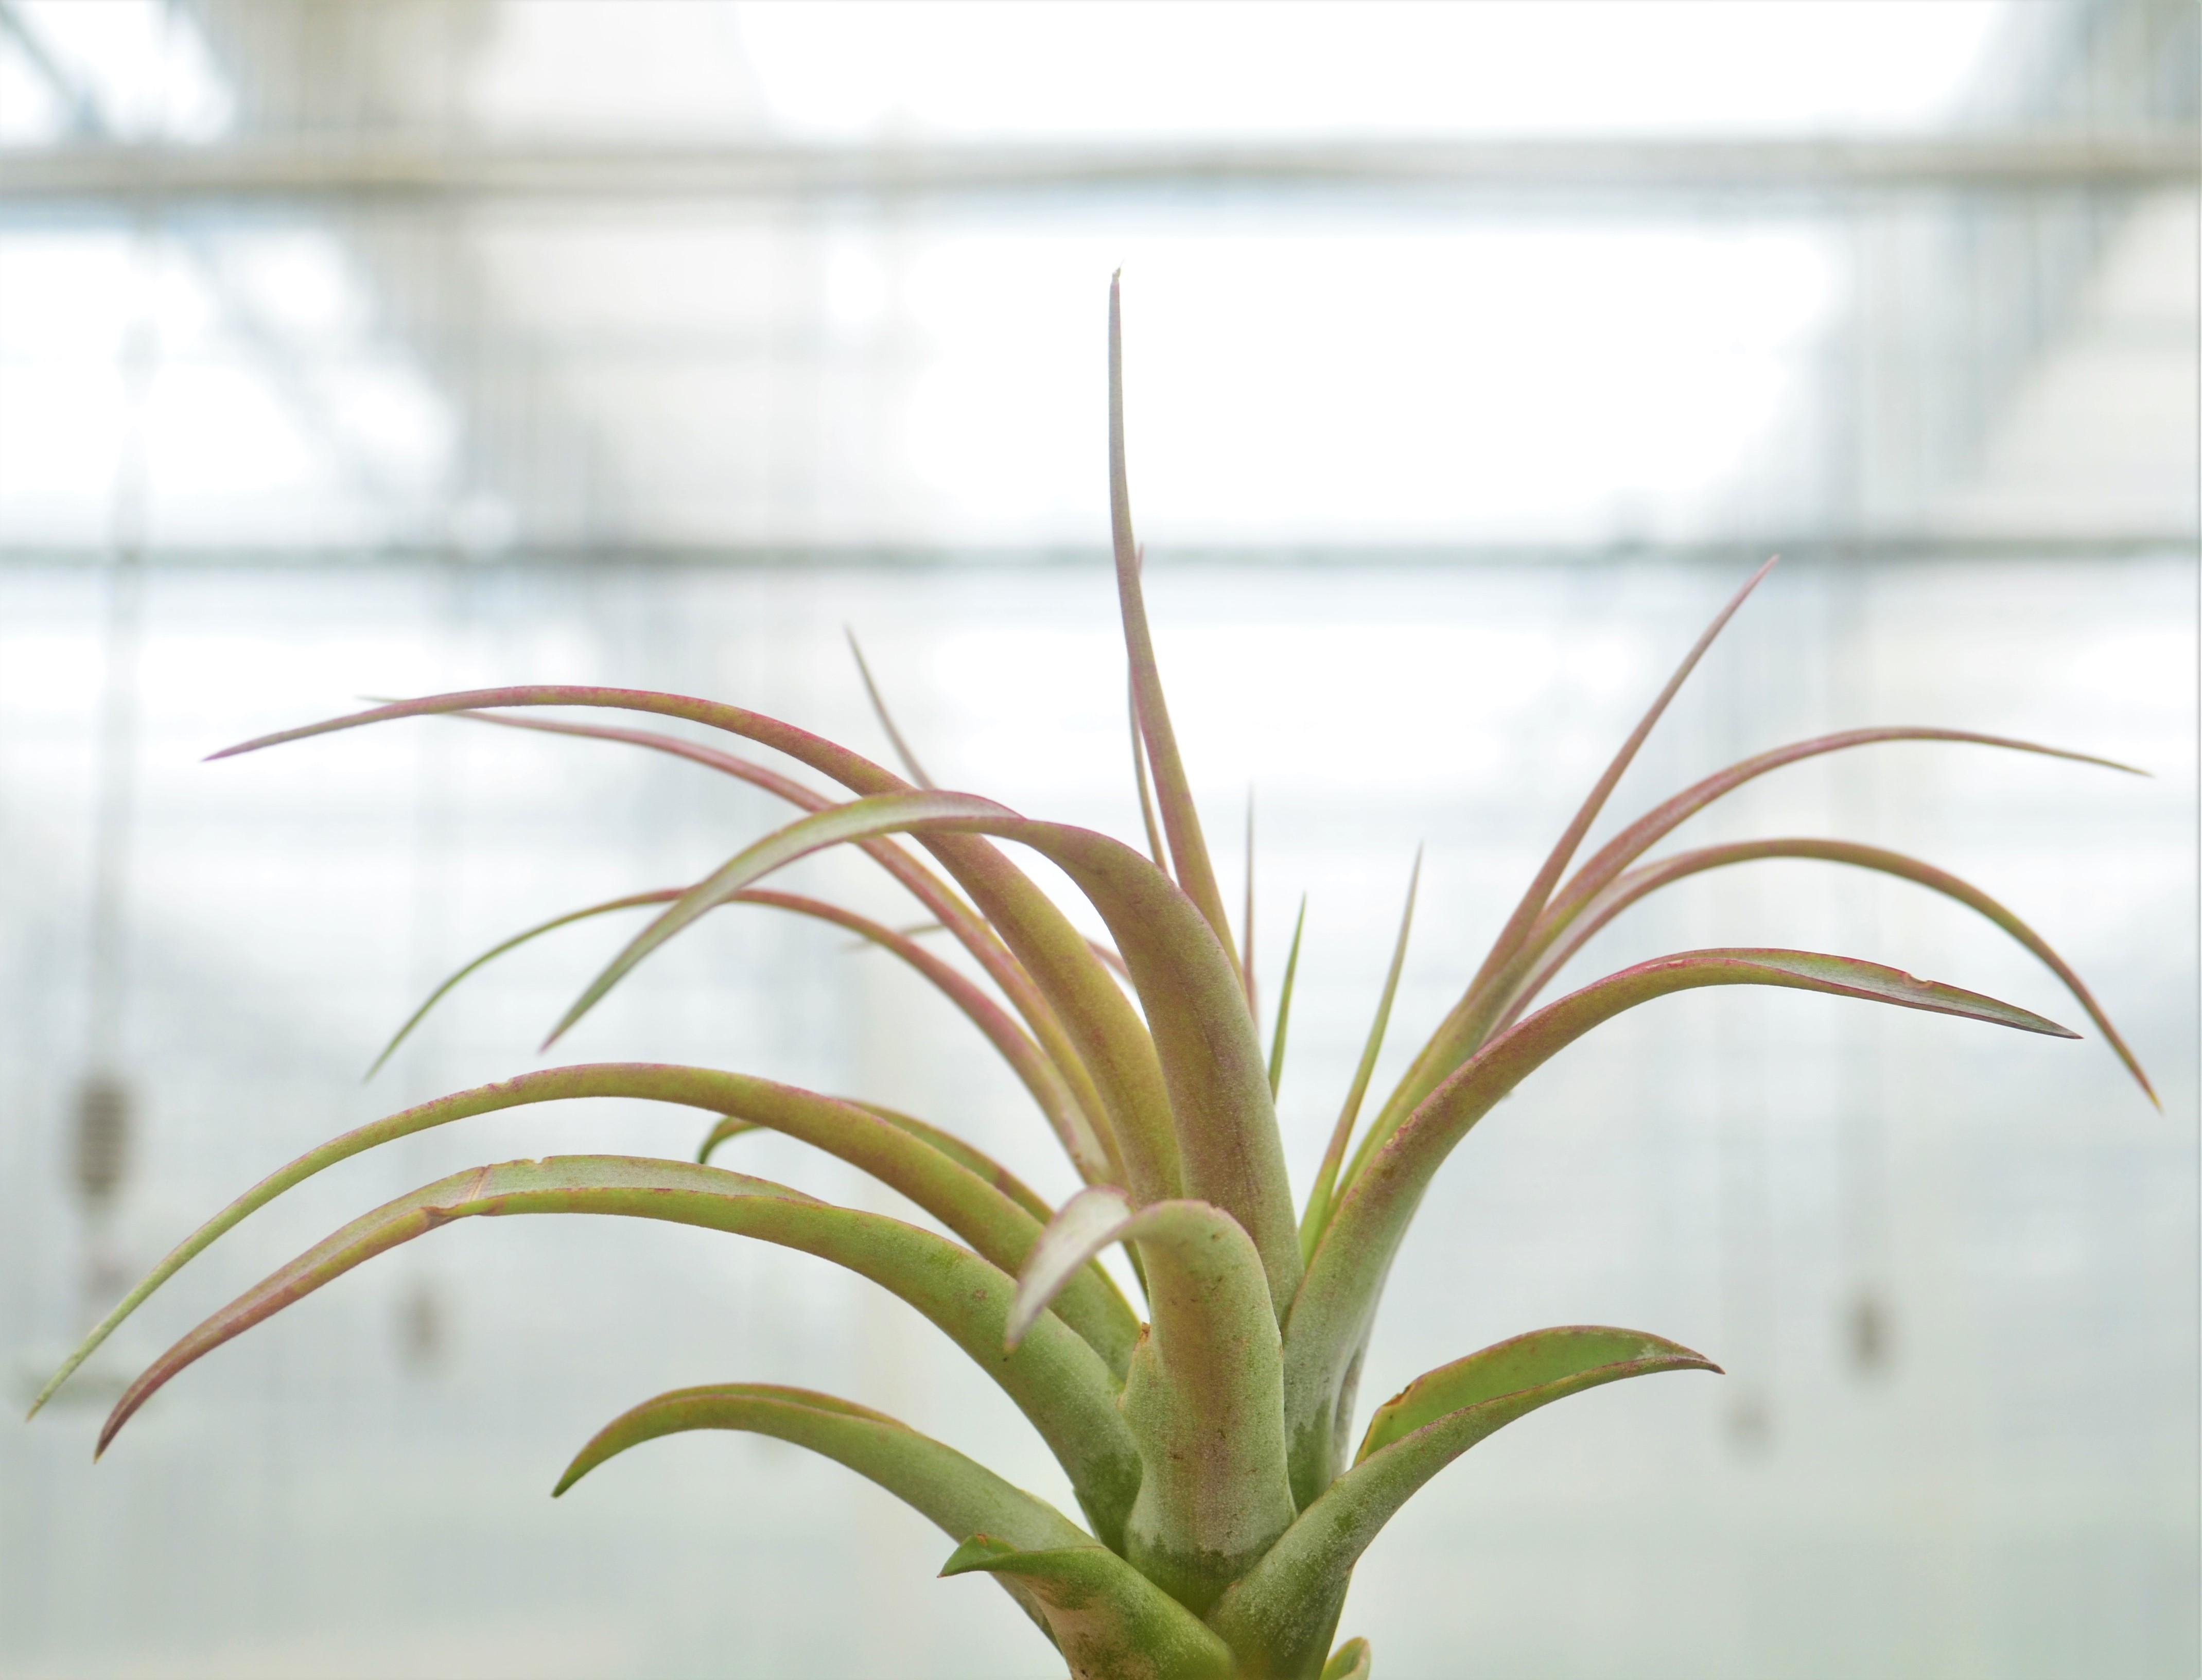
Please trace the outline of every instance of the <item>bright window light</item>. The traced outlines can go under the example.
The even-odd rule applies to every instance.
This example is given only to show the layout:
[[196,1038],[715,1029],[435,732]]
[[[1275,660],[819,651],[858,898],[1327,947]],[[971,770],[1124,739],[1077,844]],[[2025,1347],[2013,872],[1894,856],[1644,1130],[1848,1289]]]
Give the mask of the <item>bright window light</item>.
[[1899,8],[1836,0],[1646,5],[1633,0],[1523,3],[1122,5],[1088,0],[1049,5],[853,3],[824,7],[771,0],[735,9],[757,86],[775,121],[791,131],[819,136],[998,135],[1688,133],[1903,127],[1930,121],[1946,112],[2005,8],[1991,0]]
[[79,94],[90,101],[98,125],[115,137],[205,140],[227,132],[233,118],[234,101],[197,27],[181,9],[155,0],[108,0],[89,4],[79,0],[21,0],[14,9]]

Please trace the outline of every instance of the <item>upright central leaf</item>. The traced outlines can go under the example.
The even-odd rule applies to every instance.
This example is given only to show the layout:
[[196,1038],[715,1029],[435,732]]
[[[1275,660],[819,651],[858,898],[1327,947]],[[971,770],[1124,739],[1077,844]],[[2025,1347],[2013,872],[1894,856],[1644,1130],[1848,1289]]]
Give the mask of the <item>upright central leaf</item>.
[[1144,1258],[1154,1322],[1133,1355],[1119,1406],[1140,1455],[1143,1477],[1125,1527],[1125,1556],[1195,1612],[1203,1612],[1262,1557],[1296,1518],[1285,1442],[1281,1344],[1259,1257],[1246,1234],[1227,1213],[1204,1202],[1173,1200],[1136,1211],[1110,1187],[1095,1187],[1071,1199],[1033,1249],[1008,1320],[1013,1339],[1038,1321],[1056,1293],[1099,1252],[1119,1241],[1136,1243]]

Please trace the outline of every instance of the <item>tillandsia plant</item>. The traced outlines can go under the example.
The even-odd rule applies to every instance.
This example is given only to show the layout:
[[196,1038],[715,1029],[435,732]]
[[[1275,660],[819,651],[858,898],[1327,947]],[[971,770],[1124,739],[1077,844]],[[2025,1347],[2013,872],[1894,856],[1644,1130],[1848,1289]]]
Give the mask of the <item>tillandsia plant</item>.
[[[1360,1122],[1405,952],[1414,887],[1365,1047],[1307,1197],[1295,1211],[1275,1110],[1300,941],[1296,930],[1265,1052],[1254,1008],[1250,910],[1234,940],[1166,704],[1145,607],[1125,476],[1119,318],[1112,286],[1110,323],[1110,470],[1116,583],[1128,661],[1132,749],[1148,851],[931,783],[878,705],[906,775],[787,723],[732,705],[656,693],[567,686],[496,688],[396,703],[244,743],[216,757],[384,720],[439,714],[627,743],[679,757],[774,793],[803,813],[691,886],[610,899],[521,933],[452,976],[559,925],[631,907],[661,907],[556,1023],[553,1042],[650,954],[717,907],[758,904],[835,923],[893,952],[942,991],[1002,1053],[1086,1184],[1057,1209],[954,1134],[887,1109],[715,1069],[624,1063],[554,1067],[423,1104],[338,1137],[262,1180],[185,1240],[89,1335],[38,1402],[149,1295],[213,1241],[295,1184],[374,1146],[487,1111],[584,1096],[644,1099],[714,1116],[695,1162],[596,1154],[479,1165],[423,1187],[346,1224],[185,1335],[126,1390],[98,1436],[100,1452],[153,1394],[201,1356],[374,1256],[460,1217],[534,1213],[609,1214],[703,1226],[799,1249],[864,1275],[922,1312],[1006,1391],[1055,1454],[1076,1494],[1079,1522],[889,1416],[822,1393],[738,1382],[661,1394],[609,1423],[568,1466],[556,1492],[639,1442],[694,1429],[754,1430],[832,1457],[916,1507],[956,1542],[941,1573],[992,1575],[1054,1643],[1076,1680],[1367,1680],[1367,1642],[1331,1646],[1357,1559],[1403,1502],[1453,1459],[1515,1418],[1581,1389],[1660,1371],[1717,1370],[1704,1356],[1649,1333],[1586,1325],[1531,1331],[1428,1372],[1376,1409],[1354,1443],[1356,1388],[1387,1276],[1431,1179],[1480,1117],[1546,1060],[1621,1011],[1695,987],[1752,985],[1825,993],[2062,1037],[2078,1035],[2025,1009],[1850,957],[1761,947],[1686,951],[1622,970],[1539,1006],[1555,974],[1613,917],[1681,877],[1768,857],[1822,859],[1913,881],[1987,917],[2050,967],[2147,1093],[2141,1068],[2079,978],[2029,927],[1974,886],[1906,855],[1836,840],[1786,837],[1645,857],[1692,815],[1763,774],[1816,756],[1894,740],[1964,743],[2105,764],[2083,753],[1948,728],[1863,728],[1775,747],[1714,774],[1652,810],[1568,872],[1606,799],[1675,693],[1766,569],[1729,600],[1652,704],[1560,835],[1455,1004],[1364,1127]],[[952,1236],[707,1164],[721,1141],[761,1127],[803,1140],[892,1186]],[[863,849],[968,953],[963,966],[850,909],[757,884],[797,858],[842,844]],[[667,733],[523,716],[538,707],[587,708],[684,720],[780,752],[852,795],[839,800],[750,759]],[[1029,847],[1067,875],[1106,924],[1114,948],[1086,939],[996,841]],[[1135,1307],[1098,1259],[1120,1244],[1145,1301]]]

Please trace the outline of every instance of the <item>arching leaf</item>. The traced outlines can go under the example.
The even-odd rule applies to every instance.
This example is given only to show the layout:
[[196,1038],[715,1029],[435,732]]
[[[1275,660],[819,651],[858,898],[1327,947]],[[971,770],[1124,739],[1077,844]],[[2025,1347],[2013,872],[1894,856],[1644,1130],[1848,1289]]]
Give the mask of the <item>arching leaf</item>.
[[[995,1188],[1045,1226],[1054,1217],[1054,1209],[1039,1195],[998,1161],[954,1135],[901,1111],[861,1098],[844,1097],[833,1099],[860,1109],[916,1137]],[[699,1164],[707,1164],[719,1144],[742,1133],[770,1130],[755,1121],[724,1115],[715,1124],[696,1157]]]
[[1718,1366],[1691,1349],[1647,1333],[1599,1326],[1567,1326],[1533,1331],[1490,1347],[1423,1374],[1375,1412],[1355,1458],[1357,1463],[1450,1413],[1516,1393],[1566,1380],[1599,1368],[1628,1364],[1648,1369],[1701,1369],[1722,1375]]
[[[1542,919],[1540,939],[1551,939],[1637,858],[1675,828],[1723,795],[1774,769],[1823,754],[1869,745],[1912,740],[1988,746],[2144,775],[2115,761],[2018,740],[1964,731],[1907,726],[1858,729],[1826,735],[1772,749],[1722,769],[1674,797],[1626,828],[1585,863],[1552,899]],[[1523,944],[1464,994],[1416,1058],[1357,1150],[1345,1176],[1349,1182],[1416,1105],[1490,1036],[1510,993],[1540,952]]]
[[1045,1319],[1010,1353],[1000,1341],[1013,1283],[993,1266],[951,1241],[883,1216],[834,1206],[763,1180],[691,1164],[618,1156],[575,1156],[488,1165],[453,1175],[396,1200],[348,1224],[250,1289],[178,1341],[127,1388],[99,1436],[100,1452],[151,1394],[204,1354],[376,1255],[462,1217],[538,1213],[594,1214],[649,1218],[727,1231],[812,1253],[872,1279],[926,1315],[1004,1388],[1050,1445],[1104,1541],[1117,1538],[1139,1480],[1139,1459],[1115,1405],[1116,1384],[1092,1350],[1068,1328]]
[[1762,949],[1718,949],[1669,955],[1606,976],[1528,1017],[1463,1063],[1374,1154],[1343,1198],[1315,1254],[1286,1328],[1286,1409],[1296,1493],[1304,1505],[1336,1475],[1342,1444],[1336,1405],[1400,1241],[1432,1178],[1459,1140],[1503,1096],[1561,1049],[1616,1014],[1657,998],[1700,987],[1743,984],[1816,991],[1960,1017],[2032,1032],[2072,1038],[2069,1029],[2014,1005],[1857,959],[1802,952]]
[[1472,993],[1511,958],[1543,909],[1566,867],[1627,769],[1667,708],[1724,627],[1779,560],[1776,556],[1767,560],[1727,602],[1684,658],[1608,765],[1551,851],[1502,929],[1469,988]]
[[1190,901],[1145,859],[1108,836],[1067,825],[1031,822],[976,795],[933,793],[872,797],[803,818],[739,853],[668,908],[606,967],[560,1023],[562,1031],[646,956],[727,895],[809,852],[872,834],[959,828],[1029,845],[1068,874],[1110,925],[1147,1014],[1153,1054],[1167,1089],[1167,1131],[1118,1134],[1135,1201],[1168,1200],[1180,1185],[1226,1210],[1257,1243],[1275,1303],[1287,1302],[1298,1282],[1300,1262],[1280,1141],[1259,1047],[1227,956]]
[[[1017,1488],[961,1453],[883,1413],[823,1394],[766,1384],[719,1384],[675,1390],[642,1403],[611,1422],[583,1447],[552,1491],[558,1497],[590,1471],[629,1447],[669,1435],[701,1429],[741,1430],[773,1436],[833,1459],[888,1491],[959,1541],[981,1530],[1003,1536],[1019,1546],[1039,1548],[1092,1545],[1092,1538],[1048,1505]],[[1004,1577],[1000,1584],[1052,1640],[1042,1608],[1019,1584]]]
[[[1526,1413],[1583,1389],[1640,1375],[1681,1369],[1715,1369],[1700,1356],[1651,1337],[1656,1351],[1647,1355],[1569,1369],[1557,1359],[1558,1376],[1444,1413],[1362,1459],[1316,1499],[1261,1560],[1220,1600],[1207,1618],[1252,1672],[1291,1675],[1314,1671],[1333,1635],[1354,1565],[1380,1530],[1416,1490],[1469,1447]],[[1424,1382],[1443,1382],[1443,1374],[1434,1371]],[[1462,1383],[1463,1392],[1473,1392],[1473,1380]]]
[[[752,1122],[789,1132],[877,1176],[972,1241],[1018,1267],[1044,1224],[990,1182],[988,1175],[963,1169],[934,1144],[922,1144],[908,1129],[794,1087],[715,1070],[651,1064],[598,1064],[541,1070],[436,1099],[355,1129],[306,1152],[245,1192],[177,1246],[81,1342],[37,1397],[32,1413],[138,1306],[192,1258],[256,1210],[326,1168],[382,1144],[468,1117],[535,1103],[586,1098],[621,1098],[669,1103],[723,1114],[737,1111]],[[1122,1375],[1138,1322],[1104,1272],[1094,1267],[1073,1287],[1081,1299],[1066,1306],[1092,1332],[1113,1371]]]
[[1918,859],[1880,847],[1832,840],[1787,837],[1707,846],[1667,858],[1626,872],[1581,906],[1548,946],[1515,991],[1497,1025],[1499,1031],[1512,1024],[1571,957],[1613,917],[1651,893],[1691,875],[1744,862],[1773,858],[1794,858],[1839,863],[1912,881],[1971,908],[2008,934],[2057,976],[2081,1006],[2152,1104],[2162,1106],[2136,1058],[2080,977],[2034,929],[1999,902],[1969,882]]
[[[1066,1078],[1076,1065],[1095,1099],[1094,1124],[1111,1163],[1122,1163],[1115,1134],[1129,1128],[1151,1136],[1168,1137],[1171,1125],[1169,1100],[1152,1050],[1139,1017],[1073,926],[1041,890],[986,840],[974,834],[941,830],[927,834],[923,842],[971,896],[1047,1001],[1072,1052]],[[736,734],[780,751],[863,796],[911,792],[909,783],[858,754],[805,730],[742,707],[645,691],[576,686],[534,685],[450,693],[393,704],[252,740],[210,756],[220,758],[330,732],[401,717],[541,706],[603,707],[685,719]],[[1033,1029],[1053,1054],[1053,1046],[1036,1020]]]

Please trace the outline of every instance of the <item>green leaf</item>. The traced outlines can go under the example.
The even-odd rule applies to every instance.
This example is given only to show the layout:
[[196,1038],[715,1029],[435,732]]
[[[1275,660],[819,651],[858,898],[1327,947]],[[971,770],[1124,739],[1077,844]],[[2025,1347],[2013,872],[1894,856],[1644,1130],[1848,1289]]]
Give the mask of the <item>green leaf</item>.
[[1127,688],[1131,746],[1138,796],[1150,855],[1157,868],[1167,872],[1169,867],[1165,845],[1154,809],[1145,748],[1140,732],[1136,680],[1127,670]]
[[[1106,1108],[1057,1015],[1030,976],[980,915],[938,876],[891,841],[884,839],[854,842],[933,913],[939,926],[955,935],[1024,1018],[1072,1104],[1066,1129],[1075,1136],[1066,1150],[1087,1182],[1118,1180],[1124,1176],[1106,1134]],[[712,747],[661,733],[472,711],[450,714],[465,721],[639,746],[696,763],[757,786],[810,812],[827,809],[833,801],[777,772]],[[1097,951],[1095,954],[1110,962],[1114,953]]]
[[468,977],[496,958],[549,932],[587,919],[625,909],[669,903],[677,899],[683,889],[671,888],[627,895],[571,911],[533,926],[487,949],[450,975],[436,987],[395,1033],[373,1062],[363,1078],[370,1081],[441,999]]
[[1180,1187],[1227,1210],[1257,1243],[1280,1317],[1298,1284],[1301,1266],[1281,1142],[1257,1041],[1229,958],[1191,902],[1145,858],[1108,836],[1067,825],[1032,822],[977,796],[938,792],[865,799],[801,819],[741,852],[659,915],[592,982],[556,1029],[562,1031],[651,952],[723,899],[770,870],[826,846],[887,832],[930,833],[950,827],[1009,839],[1035,849],[1067,874],[1107,922],[1129,969],[1152,1035],[1140,1040],[1162,1076],[1167,1103],[1159,1135],[1146,1125],[1117,1135],[1134,1198],[1141,1202],[1171,1199]]
[[[599,1064],[540,1070],[420,1105],[347,1132],[297,1158],[241,1195],[181,1242],[82,1341],[38,1395],[32,1413],[109,1335],[184,1264],[258,1208],[327,1168],[384,1143],[474,1116],[541,1102],[589,1098],[619,1098],[662,1102],[743,1116],[823,1148],[878,1176],[1015,1270],[1045,1224],[991,1182],[992,1174],[966,1169],[930,1139],[921,1142],[908,1128],[796,1088],[731,1073],[654,1064]],[[1095,1267],[1076,1283],[1065,1311],[1085,1324],[1113,1371],[1121,1376],[1137,1335],[1137,1320],[1104,1272]]]
[[936,785],[922,768],[893,721],[852,629],[845,626],[845,633],[871,704],[898,758],[912,781],[919,789],[932,790]]
[[[921,1141],[992,1185],[1030,1215],[1044,1227],[1054,1217],[1054,1209],[1039,1194],[998,1161],[952,1134],[898,1111],[861,1098],[842,1097],[833,1099],[862,1110]],[[708,1164],[710,1154],[721,1141],[745,1132],[768,1129],[753,1122],[728,1116],[721,1118],[709,1135],[698,1156],[698,1164]]]
[[[1114,1132],[1127,1126],[1166,1136],[1170,1124],[1166,1094],[1139,1017],[1072,925],[1041,890],[995,848],[975,834],[941,832],[926,836],[925,845],[974,899],[1048,1005],[1047,1021],[1027,1017],[1086,1109],[1115,1178],[1126,1176]],[[909,783],[857,753],[775,718],[724,704],[645,691],[574,686],[535,685],[449,693],[397,703],[253,740],[211,756],[219,758],[341,729],[406,716],[472,713],[507,707],[583,706],[617,709],[684,719],[731,733],[780,751],[863,796],[911,792]]]
[[[1640,856],[1686,820],[1723,795],[1774,769],[1822,754],[1869,745],[1907,740],[1987,746],[2142,774],[2115,761],[2018,740],[1964,731],[1907,726],[1858,729],[1825,735],[1772,749],[1722,769],[1674,797],[1622,831],[1580,868],[1545,911],[1538,940],[1551,937]],[[1360,1147],[1345,1177],[1351,1181],[1410,1110],[1489,1037],[1508,998],[1543,946],[1525,941],[1504,964],[1491,966],[1455,1006],[1410,1065]]]
[[1135,714],[1151,770],[1155,793],[1179,884],[1206,919],[1239,978],[1231,932],[1166,703],[1144,603],[1142,583],[1143,556],[1134,539],[1130,514],[1125,451],[1119,283],[1111,279],[1109,349],[1110,480],[1113,545],[1121,617],[1133,693]]
[[965,976],[904,934],[828,902],[768,889],[750,888],[735,893],[730,902],[767,905],[830,922],[892,953],[923,976],[976,1026],[1024,1084],[1068,1155],[1086,1178],[1105,1176],[1111,1168],[1057,1066],[1004,1011]]
[[1630,1363],[1649,1369],[1701,1369],[1721,1374],[1719,1366],[1685,1347],[1646,1333],[1598,1326],[1567,1326],[1534,1331],[1504,1341],[1422,1375],[1376,1411],[1355,1459],[1357,1463],[1451,1412],[1603,1368]]
[[1280,993],[1278,1007],[1273,1031],[1268,1072],[1269,1088],[1274,1100],[1281,1087],[1292,1002],[1304,930],[1308,899],[1304,893],[1300,902]]
[[742,850],[703,880],[690,887],[623,948],[571,1005],[545,1041],[546,1049],[580,1019],[642,960],[681,930],[772,871],[823,847],[908,830],[928,818],[1016,815],[992,801],[962,793],[933,792],[875,795],[835,805],[798,819]]
[[[1085,1176],[1104,1176],[1110,1166],[1056,1066],[998,1005],[956,969],[938,958],[907,935],[827,901],[765,889],[748,889],[731,895],[727,903],[761,905],[833,923],[895,954],[926,978],[978,1027],[1026,1086],[1063,1147]],[[546,933],[582,920],[627,908],[676,902],[686,888],[668,888],[626,896],[552,918],[514,935],[468,962],[441,983],[397,1032],[368,1072],[370,1079],[438,1003],[463,980],[494,959]]]
[[1421,1199],[1452,1148],[1493,1105],[1551,1057],[1616,1013],[1659,997],[1700,987],[1744,984],[1809,990],[1957,1016],[2032,1032],[2072,1038],[2069,1029],[2014,1005],[1857,959],[1800,952],[1763,949],[1717,949],[1669,955],[1612,974],[1546,1007],[1484,1046],[1444,1082],[1373,1155],[1341,1200],[1312,1260],[1286,1329],[1286,1407],[1295,1489],[1304,1502],[1336,1474],[1345,1421],[1337,1415],[1351,1366],[1371,1323],[1383,1281]]
[[1496,940],[1469,988],[1472,992],[1510,958],[1543,909],[1565,868],[1645,740],[1721,631],[1779,560],[1778,555],[1766,561],[1728,601],[1684,658],[1609,764],[1548,854]]
[[1018,1276],[1017,1288],[1005,1325],[1005,1346],[1013,1347],[1045,1312],[1069,1281],[1125,1235],[1137,1212],[1122,1191],[1113,1186],[1092,1187],[1071,1197],[1050,1221],[1029,1253]]
[[1365,1639],[1355,1638],[1342,1644],[1322,1669],[1320,1680],[1369,1680],[1372,1672],[1369,1646]]
[[976,1535],[957,1547],[939,1571],[944,1577],[980,1571],[1018,1581],[1037,1599],[1075,1680],[1235,1680],[1229,1648],[1193,1615],[1112,1552],[1093,1546],[1027,1551],[988,1535]]
[[1819,839],[1780,838],[1708,846],[1663,858],[1620,875],[1593,899],[1583,901],[1548,943],[1535,941],[1544,952],[1512,994],[1496,1030],[1510,1026],[1581,946],[1622,910],[1663,887],[1699,873],[1744,862],[1770,858],[1799,858],[1844,864],[1916,882],[1972,909],[2001,928],[2059,978],[2109,1043],[2146,1095],[2160,1111],[2162,1105],[2130,1048],[2079,976],[2036,932],[2002,905],[1963,879],[1905,854],[1858,843]]
[[1124,1553],[1145,1576],[1199,1612],[1289,1525],[1296,1513],[1287,1476],[1280,1403],[1280,1343],[1259,1258],[1244,1231],[1225,1212],[1204,1202],[1173,1200],[1137,1209],[1111,1187],[1093,1187],[1070,1199],[1035,1246],[1020,1281],[1006,1327],[1013,1338],[1037,1321],[1059,1288],[1114,1242],[1136,1242],[1144,1259],[1153,1326],[1133,1355],[1121,1407],[1141,1453],[1145,1473],[1126,1529]]
[[709,1384],[670,1391],[638,1405],[604,1426],[577,1454],[552,1491],[556,1498],[601,1464],[645,1441],[692,1430],[738,1430],[770,1435],[832,1458],[889,1491],[959,1541],[982,1530],[1030,1549],[1091,1545],[1093,1539],[1045,1502],[1009,1483],[971,1459],[886,1414],[833,1396],[775,1384]]
[[[1462,1453],[1510,1422],[1566,1395],[1614,1381],[1664,1371],[1712,1368],[1702,1357],[1653,1338],[1644,1339],[1659,1351],[1643,1357],[1569,1369],[1556,1351],[1551,1367],[1561,1375],[1444,1413],[1363,1459],[1316,1499],[1257,1565],[1220,1600],[1207,1618],[1250,1672],[1293,1676],[1315,1671],[1334,1630],[1355,1563],[1381,1528],[1416,1491]],[[1445,1373],[1433,1371],[1424,1382],[1441,1382]],[[1473,1380],[1463,1383],[1463,1392],[1473,1392]]]
[[[1038,1549],[1092,1545],[1092,1538],[1044,1502],[1020,1490],[959,1453],[883,1413],[823,1394],[766,1384],[719,1384],[675,1390],[646,1401],[615,1418],[587,1443],[561,1478],[552,1496],[561,1495],[591,1469],[636,1445],[675,1433],[700,1429],[743,1430],[773,1436],[834,1459],[911,1506],[959,1541],[980,1530],[1002,1535],[1019,1546]],[[999,1583],[1051,1639],[1042,1607],[1017,1582],[1002,1577]]]
[[1361,1058],[1310,1191],[1298,1232],[1303,1258],[1311,1257],[1328,1223],[1339,1169],[1385,1038],[1408,946],[1423,852],[1418,846],[1392,959]]
[[1245,812],[1244,903],[1239,969],[1250,1018],[1258,1020],[1255,968],[1255,802],[1253,790],[1250,786]]
[[487,1215],[568,1213],[635,1217],[720,1229],[809,1253],[867,1276],[899,1296],[942,1329],[1011,1397],[1053,1450],[1104,1541],[1117,1538],[1139,1480],[1139,1457],[1116,1405],[1116,1384],[1096,1353],[1068,1327],[1044,1318],[1013,1352],[1004,1352],[1000,1338],[1014,1284],[995,1267],[948,1240],[879,1215],[831,1205],[769,1182],[692,1164],[617,1156],[576,1156],[482,1166],[432,1183],[353,1221],[244,1294],[177,1342],[126,1390],[102,1431],[97,1449],[103,1452],[126,1421],[162,1386],[205,1353],[374,1256],[458,1218]]

